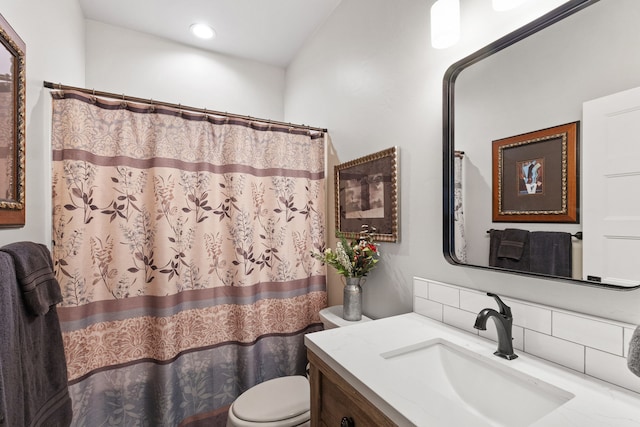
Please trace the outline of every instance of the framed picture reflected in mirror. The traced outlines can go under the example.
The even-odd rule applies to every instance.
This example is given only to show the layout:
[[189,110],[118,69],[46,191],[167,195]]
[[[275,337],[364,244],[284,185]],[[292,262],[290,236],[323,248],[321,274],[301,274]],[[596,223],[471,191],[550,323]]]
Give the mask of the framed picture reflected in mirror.
[[493,222],[553,222],[578,223],[577,150],[578,121],[567,124],[493,141]]
[[0,227],[20,227],[25,225],[25,144],[26,78],[25,73],[26,45],[5,19],[0,15],[0,165]]

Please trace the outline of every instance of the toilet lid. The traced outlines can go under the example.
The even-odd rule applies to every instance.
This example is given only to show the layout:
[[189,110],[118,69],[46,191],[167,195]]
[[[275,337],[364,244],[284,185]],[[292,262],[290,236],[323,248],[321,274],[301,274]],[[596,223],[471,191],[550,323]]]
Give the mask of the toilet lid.
[[266,381],[255,386],[241,394],[233,404],[233,412],[240,419],[253,422],[267,422],[283,420],[300,415],[310,410],[310,387],[307,378],[302,376],[287,376]]

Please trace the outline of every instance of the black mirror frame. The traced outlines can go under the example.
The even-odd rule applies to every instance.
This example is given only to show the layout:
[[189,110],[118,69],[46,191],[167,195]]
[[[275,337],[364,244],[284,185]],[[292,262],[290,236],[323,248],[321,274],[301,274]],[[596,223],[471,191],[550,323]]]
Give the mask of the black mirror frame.
[[580,285],[622,291],[628,291],[640,288],[640,285],[633,287],[625,287],[617,285],[599,283],[534,273],[516,271],[502,268],[461,263],[455,256],[454,229],[454,177],[455,131],[454,101],[455,95],[455,82],[460,72],[481,60],[506,48],[547,27],[599,1],[600,0],[570,0],[552,11],[501,38],[450,66],[446,71],[443,82],[443,253],[445,258],[450,264],[519,275],[572,283]]

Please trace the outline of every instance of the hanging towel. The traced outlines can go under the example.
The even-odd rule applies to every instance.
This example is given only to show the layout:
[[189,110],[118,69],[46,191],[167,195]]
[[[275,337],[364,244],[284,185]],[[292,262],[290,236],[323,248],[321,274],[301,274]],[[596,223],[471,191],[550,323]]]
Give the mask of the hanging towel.
[[564,277],[572,277],[572,245],[571,234],[566,232],[555,232],[537,231],[530,233],[529,239],[531,272]]
[[640,377],[640,325],[635,330],[629,343],[629,349],[627,359],[627,365],[630,371],[636,375],[636,376]]
[[[503,250],[503,255],[510,255],[509,257],[503,256],[499,256],[501,243],[505,238],[506,230],[500,230],[490,229],[490,244],[489,265],[491,266],[513,270],[522,271],[529,271],[530,267],[529,257],[529,247],[527,239],[522,246],[521,254],[514,250],[517,245],[513,245],[507,244]],[[513,233],[514,239],[517,233]],[[515,239],[510,241],[516,243]],[[528,231],[524,232],[528,235]],[[507,250],[508,246],[511,250]],[[518,232],[517,235],[521,236]],[[516,257],[519,259],[514,259]],[[521,231],[525,230],[517,230]]]
[[502,239],[503,230],[490,229],[489,232],[490,237],[489,260],[489,266],[497,266],[498,259],[497,258],[497,253],[501,239]]
[[519,261],[522,257],[529,238],[529,231],[518,229],[508,229],[510,228],[504,230],[498,249],[497,256],[500,258],[507,258]]
[[[22,285],[18,283],[13,258],[7,253],[0,251],[0,344],[0,412],[1,426],[68,427],[72,419],[72,406],[67,383],[67,369],[60,326],[55,305],[51,306],[44,315],[34,316],[31,310],[27,310],[23,299]],[[54,278],[53,287],[58,285]]]
[[48,248],[44,245],[31,242],[19,242],[3,246],[0,250],[9,254],[13,258],[17,279],[22,291],[25,303],[30,312],[35,315],[42,315],[47,313],[50,307],[62,301],[62,297],[59,285],[54,276],[52,259]]

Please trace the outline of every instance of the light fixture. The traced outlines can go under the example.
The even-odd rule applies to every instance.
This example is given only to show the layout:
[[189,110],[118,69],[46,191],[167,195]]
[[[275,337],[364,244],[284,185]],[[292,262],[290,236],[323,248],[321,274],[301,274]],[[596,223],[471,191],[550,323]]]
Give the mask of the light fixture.
[[455,44],[460,39],[460,7],[459,0],[438,0],[431,6],[431,43],[434,48],[439,49],[447,48]]
[[[460,0],[436,0],[431,7],[431,43],[434,48],[439,49],[444,49],[453,46],[460,39]],[[491,0],[494,11],[504,11],[516,8],[528,0]]]
[[215,31],[209,25],[201,23],[195,23],[190,26],[190,30],[193,35],[199,38],[204,39],[212,39],[215,35]]
[[492,5],[494,10],[497,11],[504,11],[512,9],[517,7],[525,2],[527,0],[492,0]]

